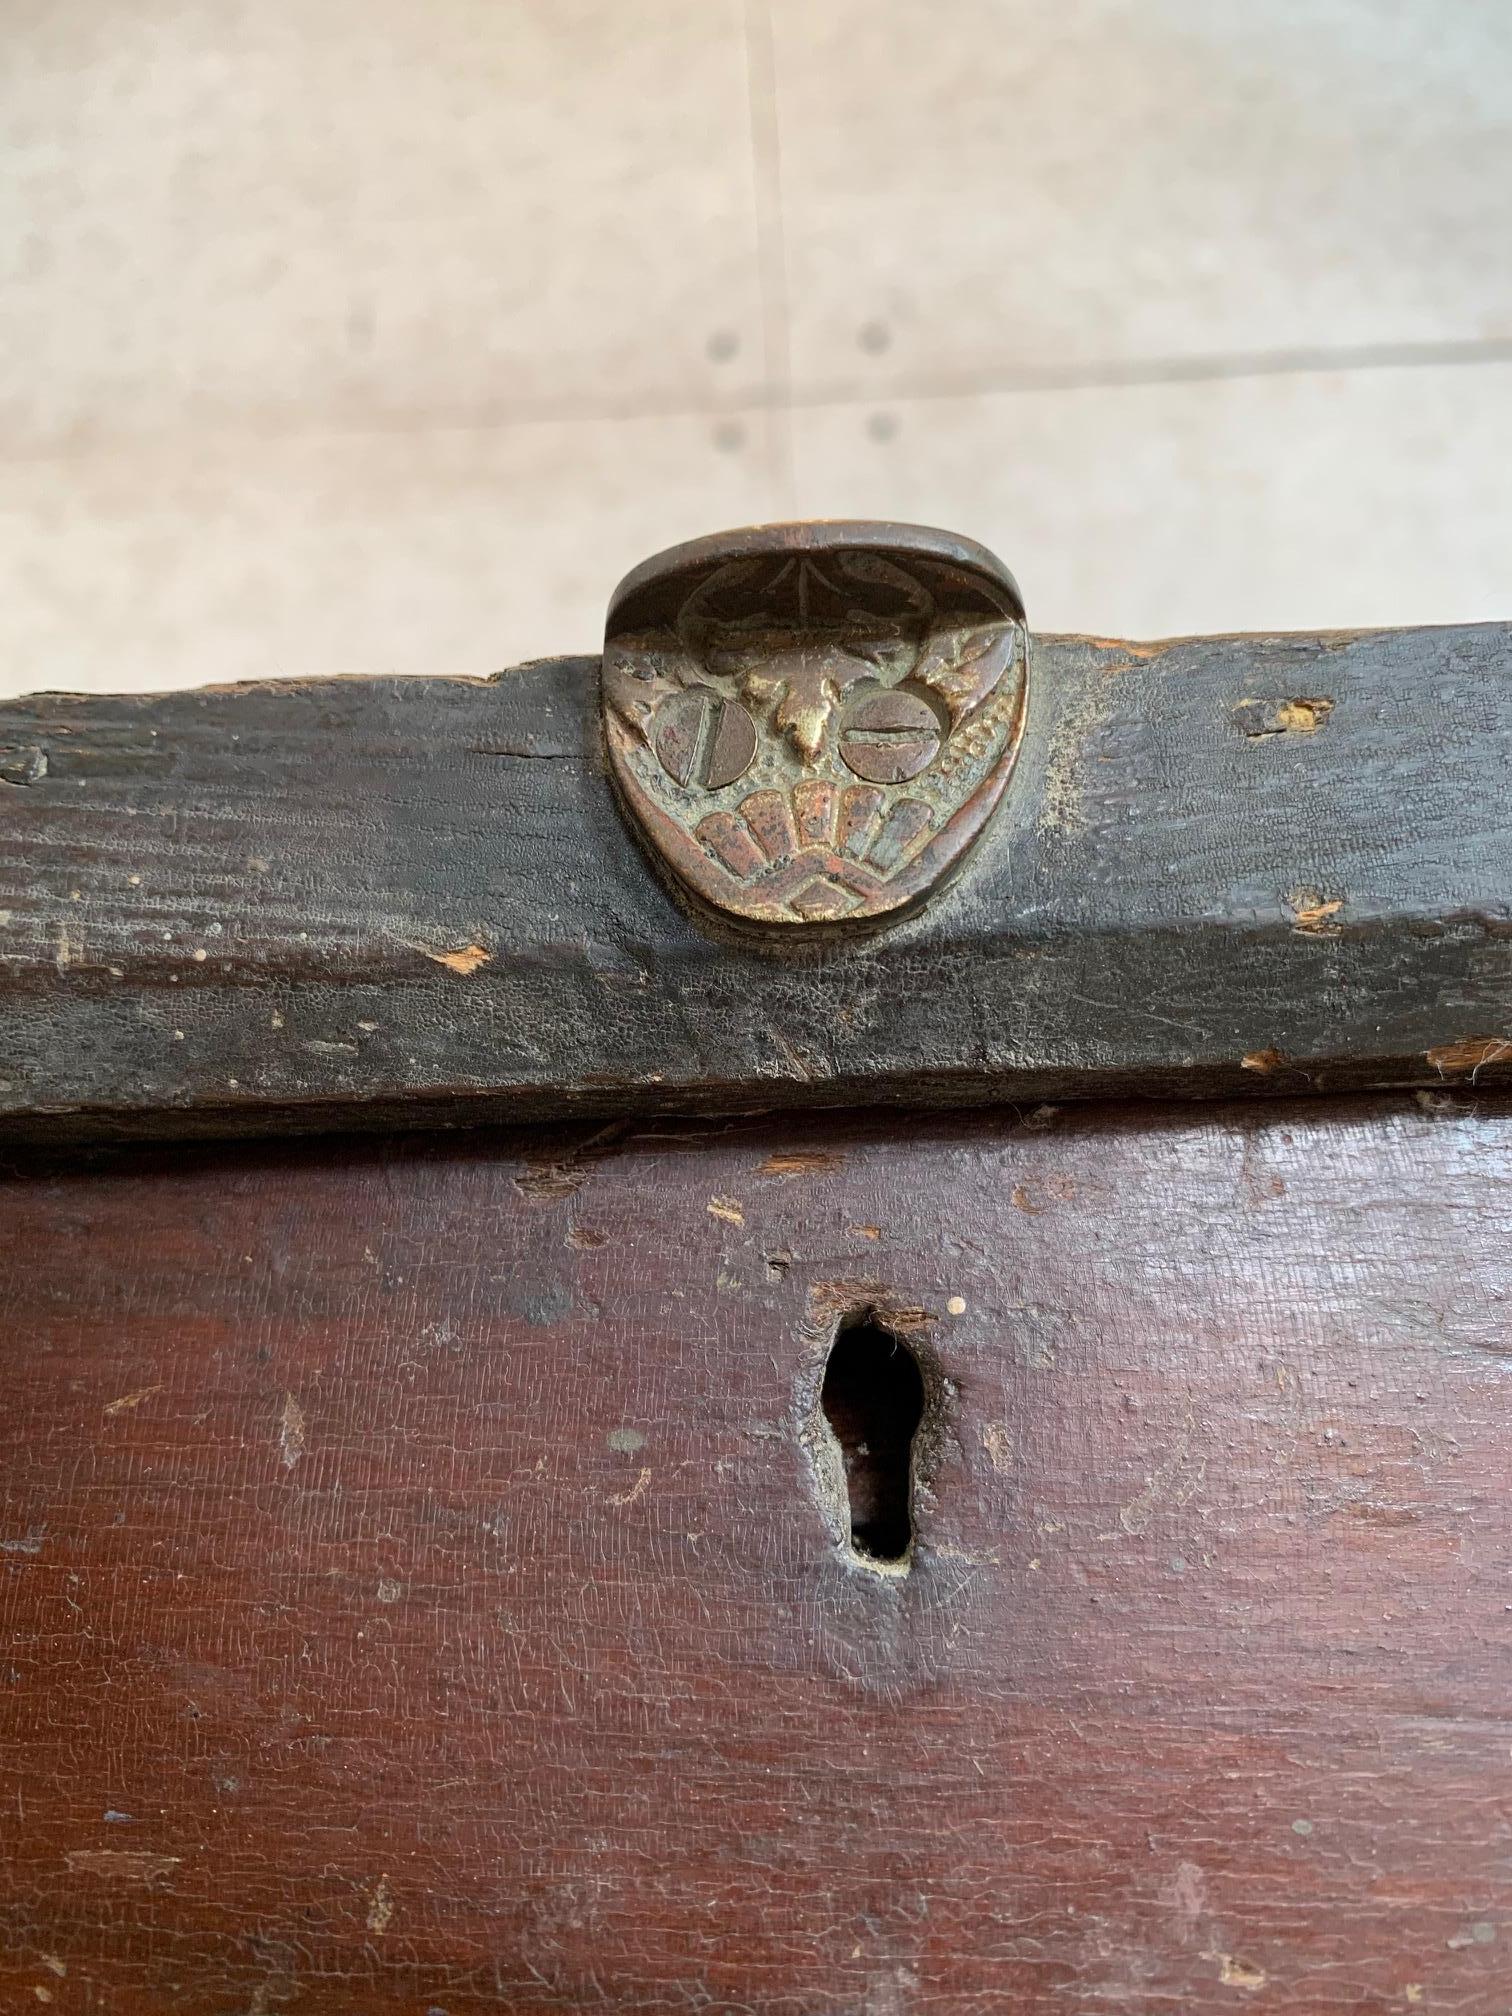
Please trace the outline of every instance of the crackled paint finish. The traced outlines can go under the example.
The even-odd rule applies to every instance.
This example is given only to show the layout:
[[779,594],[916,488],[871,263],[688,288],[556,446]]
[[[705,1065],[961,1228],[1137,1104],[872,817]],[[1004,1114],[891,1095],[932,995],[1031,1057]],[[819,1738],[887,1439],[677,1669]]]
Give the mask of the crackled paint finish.
[[[1512,1944],[1506,1675],[1512,1668],[1512,1461],[1506,1237],[1512,1192],[1507,1109],[1469,1093],[1187,1110],[1022,1110],[968,1118],[789,1123],[98,1154],[86,1164],[12,1163],[0,1202],[7,1412],[0,1433],[0,1978],[6,2006],[142,2016],[170,2011],[429,2012],[967,2012],[1500,2010]],[[806,1435],[833,1324],[862,1305],[911,1338],[932,1375],[908,1572],[884,1579],[849,1560]]]
[[870,1103],[920,1106],[1155,1094],[1266,1094],[1512,1079],[1512,808],[1504,752],[1512,737],[1512,626],[1491,624],[1380,633],[1172,640],[1158,645],[1034,635],[1031,694],[1010,786],[959,874],[916,915],[838,943],[783,926],[778,943],[689,914],[633,839],[606,771],[598,659],[547,660],[489,679],[345,679],[144,696],[38,696],[0,706],[0,1139],[227,1133]]

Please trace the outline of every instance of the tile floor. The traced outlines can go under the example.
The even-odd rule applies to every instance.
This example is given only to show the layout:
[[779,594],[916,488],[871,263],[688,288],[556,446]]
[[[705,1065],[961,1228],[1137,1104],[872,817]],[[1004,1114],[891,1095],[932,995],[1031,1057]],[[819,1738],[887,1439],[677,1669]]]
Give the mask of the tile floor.
[[939,522],[985,539],[1016,568],[1036,626],[1132,634],[1512,617],[1512,9],[1479,0],[529,0],[11,0],[1,92],[0,689],[141,687],[335,671],[471,672],[596,643],[606,591],[630,563],[671,540],[753,518],[851,513]]

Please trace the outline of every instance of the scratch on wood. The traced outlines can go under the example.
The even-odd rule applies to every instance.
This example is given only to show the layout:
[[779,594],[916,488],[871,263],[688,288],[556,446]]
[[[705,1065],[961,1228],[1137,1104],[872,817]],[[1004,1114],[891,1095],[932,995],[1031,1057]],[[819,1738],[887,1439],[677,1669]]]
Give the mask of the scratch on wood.
[[771,1153],[758,1167],[756,1173],[761,1176],[781,1178],[826,1175],[836,1173],[844,1166],[844,1157],[838,1153],[819,1151],[779,1151]]
[[124,1395],[104,1405],[103,1411],[104,1415],[113,1415],[135,1408],[145,1400],[164,1390],[163,1383],[159,1383]]
[[716,1218],[737,1226],[745,1226],[746,1220],[742,1207],[736,1200],[722,1196],[715,1196],[710,1199],[706,1207],[708,1214]]
[[1204,1479],[1207,1463],[1205,1456],[1192,1463],[1193,1420],[1188,1416],[1172,1452],[1165,1462],[1147,1476],[1144,1488],[1126,1505],[1120,1508],[1119,1520],[1124,1532],[1138,1536],[1147,1530],[1159,1505],[1168,1501],[1175,1506],[1185,1506],[1195,1494]]
[[587,1181],[588,1171],[584,1166],[567,1158],[528,1161],[522,1171],[511,1179],[515,1188],[522,1196],[534,1201],[547,1202],[560,1201],[574,1194]]
[[158,1853],[120,1849],[79,1849],[65,1852],[65,1860],[70,1871],[119,1878],[130,1881],[148,1881],[165,1874],[180,1864],[182,1858]]

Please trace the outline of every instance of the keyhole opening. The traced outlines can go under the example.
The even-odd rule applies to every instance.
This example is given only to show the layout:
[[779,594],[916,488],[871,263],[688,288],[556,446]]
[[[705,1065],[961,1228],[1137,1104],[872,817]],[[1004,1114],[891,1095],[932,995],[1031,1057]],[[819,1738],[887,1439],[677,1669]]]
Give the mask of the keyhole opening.
[[868,1312],[841,1327],[828,1358],[821,1389],[821,1407],[840,1450],[848,1496],[852,1550],[862,1559],[896,1570],[907,1565],[913,1542],[913,1444],[924,1413],[925,1387],[919,1364],[906,1344]]

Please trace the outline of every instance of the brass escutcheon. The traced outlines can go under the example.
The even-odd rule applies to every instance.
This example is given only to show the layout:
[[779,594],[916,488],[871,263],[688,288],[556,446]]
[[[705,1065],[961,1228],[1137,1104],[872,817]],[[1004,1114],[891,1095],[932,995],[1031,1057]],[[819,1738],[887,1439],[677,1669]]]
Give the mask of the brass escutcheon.
[[1023,726],[1029,638],[1014,577],[987,549],[956,535],[920,527],[839,521],[747,528],[676,546],[633,569],[610,598],[603,661],[603,708],[611,773],[636,828],[680,888],[732,920],[789,932],[878,923],[913,909],[956,868],[984,829],[1008,782]]

